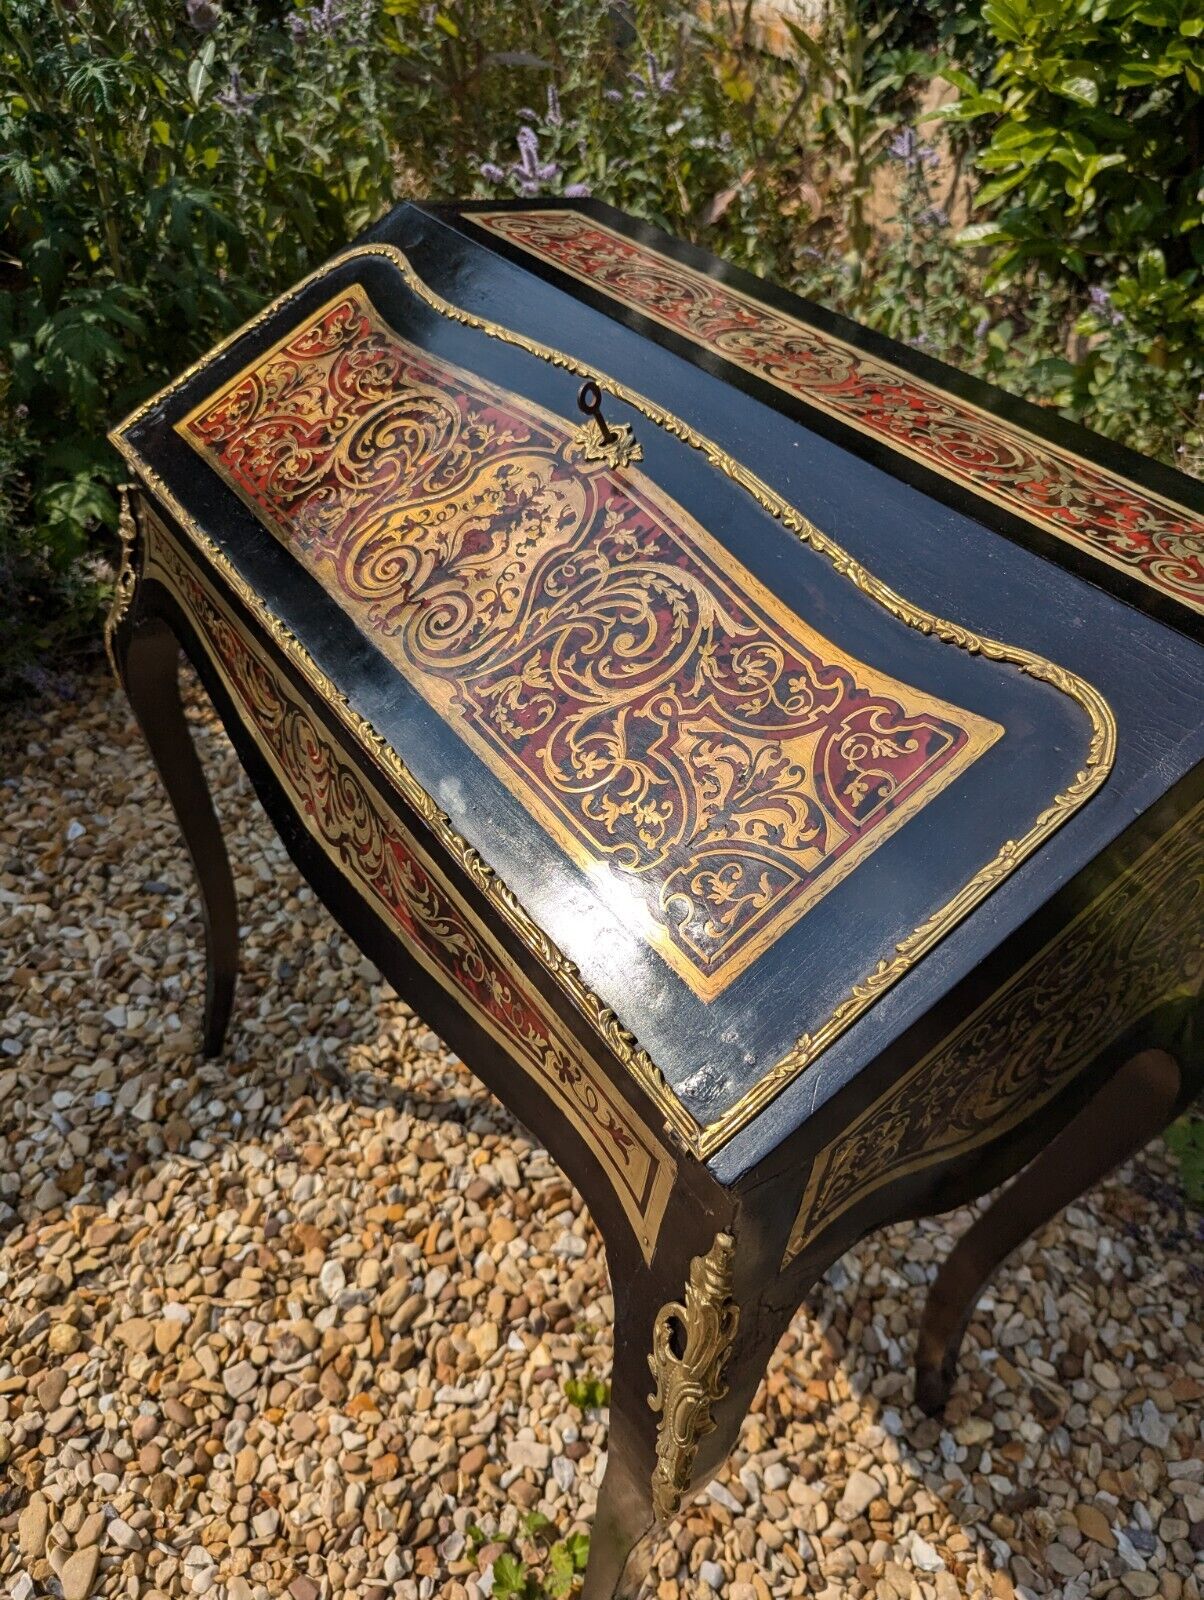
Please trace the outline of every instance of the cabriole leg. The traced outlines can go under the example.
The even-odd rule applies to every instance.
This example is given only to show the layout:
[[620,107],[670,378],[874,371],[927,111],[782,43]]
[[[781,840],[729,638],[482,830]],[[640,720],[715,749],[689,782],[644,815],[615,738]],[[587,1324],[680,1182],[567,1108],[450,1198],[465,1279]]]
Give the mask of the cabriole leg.
[[589,1558],[581,1600],[633,1600],[647,1575],[656,1530],[650,1490],[651,1468],[643,1458],[647,1451],[639,1448],[638,1435],[645,1431],[638,1409],[641,1404],[647,1410],[647,1395],[627,1392],[614,1382],[611,1395],[607,1465],[592,1526]]
[[220,1054],[232,1007],[238,960],[238,929],[236,899],[229,861],[207,783],[184,715],[179,686],[179,647],[175,636],[161,619],[148,618],[118,631],[114,639],[115,663],[185,839],[200,891],[207,949],[206,997],[203,1024],[203,1051],[208,1057]]
[[680,1295],[657,1308],[632,1304],[627,1296],[616,1296],[616,1350],[607,1469],[599,1500],[582,1600],[632,1600],[648,1571],[656,1537],[721,1468],[730,1453],[771,1350],[789,1318],[789,1311],[738,1304],[733,1239],[720,1231],[707,1251],[683,1263]]
[[942,1267],[927,1299],[918,1340],[916,1359],[916,1402],[928,1415],[941,1411],[949,1398],[963,1336],[982,1288],[1009,1254],[1043,1224],[1159,1133],[1172,1115],[1180,1084],[1179,1064],[1164,1050],[1145,1050],[1123,1065],[981,1218],[962,1235]]

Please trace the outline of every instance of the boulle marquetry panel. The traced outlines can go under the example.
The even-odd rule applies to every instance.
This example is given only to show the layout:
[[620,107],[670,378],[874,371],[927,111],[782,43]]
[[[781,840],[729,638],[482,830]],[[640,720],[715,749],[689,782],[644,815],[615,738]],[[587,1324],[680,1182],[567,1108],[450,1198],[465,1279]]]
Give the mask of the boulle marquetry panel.
[[388,327],[358,285],[337,296],[177,425],[180,431],[315,575],[584,869],[618,874],[645,913],[648,939],[699,996],[713,998],[767,945],[1000,736],[999,725],[876,672],[818,634],[722,552],[708,532],[637,469],[619,472],[583,453],[577,430],[529,402],[418,348]]
[[1116,473],[1085,460],[844,341],[631,238],[592,217],[569,210],[472,210],[471,221],[520,249],[567,272],[626,307],[651,318],[737,366],[927,466],[1204,615],[1204,518]]
[[397,933],[409,953],[446,988],[505,1052],[542,1085],[591,1148],[607,1174],[647,1257],[653,1253],[676,1163],[619,1092],[592,1065],[511,958],[484,927],[414,836],[380,799],[343,746],[197,572],[186,561],[152,512],[144,517],[144,576],[168,587],[197,629],[247,728],[308,829],[329,859]]
[[997,1138],[1035,1113],[1151,1008],[1179,996],[1199,995],[1204,984],[1204,806],[1201,802],[1117,878],[946,1039],[865,1110],[815,1159],[783,1259],[784,1267],[844,1213],[893,1180],[951,1159]]
[[[473,358],[488,368],[495,357],[488,345],[508,346],[553,367],[587,377],[589,371],[571,357],[467,311],[437,294],[421,279],[403,253],[387,242],[357,246],[261,311],[231,345],[249,337],[262,348],[252,364],[227,365],[232,374],[215,385],[207,368],[225,355],[220,350],[139,409],[113,438],[197,546],[295,661],[320,699],[345,710],[355,737],[377,751],[386,768],[397,776],[406,795],[548,973],[659,1109],[684,1147],[704,1156],[721,1147],[753,1119],[975,907],[1096,792],[1107,777],[1115,756],[1115,719],[1103,695],[1080,676],[1030,650],[1009,645],[932,614],[887,586],[735,459],[667,410],[613,379],[597,373],[591,380],[652,425],[643,437],[650,453],[659,450],[656,429],[694,453],[689,471],[708,475],[706,504],[713,504],[726,483],[735,486],[743,500],[725,502],[736,527],[766,514],[787,529],[796,551],[804,551],[838,587],[823,603],[874,614],[859,616],[854,629],[859,639],[884,628],[910,630],[932,641],[940,661],[936,679],[959,685],[957,700],[944,700],[870,667],[807,625],[684,508],[634,463],[644,460],[644,449],[597,450],[596,417],[585,428],[570,426],[529,399],[407,339],[375,309],[362,282],[354,280],[333,300],[327,287],[331,275],[368,274],[381,289],[380,268],[388,274],[383,291],[397,321],[424,324],[426,313],[486,336],[472,347]],[[922,912],[919,924],[895,923],[894,939],[879,942],[872,961],[866,962],[857,943],[820,934],[811,944],[810,983],[799,991],[807,1022],[805,1032],[781,1032],[781,1021],[792,1014],[742,1004],[729,1023],[699,1032],[695,1024],[684,1037],[698,1040],[707,1054],[687,1061],[687,1071],[664,1064],[663,1048],[676,1055],[677,1030],[660,1029],[655,1057],[627,1020],[632,1013],[626,986],[615,998],[590,986],[573,956],[584,948],[573,923],[556,921],[568,941],[563,950],[496,869],[486,865],[474,843],[457,829],[390,740],[350,707],[338,685],[274,612],[179,497],[199,483],[208,498],[210,482],[233,490],[254,517],[239,535],[245,546],[259,528],[270,530],[267,542],[315,580],[319,592],[338,605],[360,637],[376,645],[403,682],[416,684],[441,719],[440,727],[454,728],[468,751],[490,753],[477,728],[470,728],[472,707],[460,690],[463,679],[489,675],[469,654],[464,674],[450,661],[407,668],[406,635],[427,633],[427,593],[410,607],[404,591],[356,594],[356,577],[344,574],[337,535],[347,517],[360,536],[371,532],[369,569],[403,574],[432,539],[421,518],[432,510],[420,493],[409,507],[417,522],[394,519],[384,533],[370,518],[364,528],[356,520],[358,507],[383,491],[370,466],[379,458],[382,483],[396,478],[406,458],[399,440],[420,441],[404,406],[398,411],[398,362],[417,361],[417,371],[444,374],[444,393],[428,384],[416,402],[419,416],[451,407],[462,423],[464,403],[483,395],[495,414],[511,406],[521,427],[533,419],[561,442],[561,457],[550,482],[590,480],[604,468],[618,504],[647,502],[662,509],[653,544],[672,533],[680,548],[657,594],[694,577],[693,560],[722,599],[722,583],[738,579],[737,598],[769,628],[778,627],[777,646],[794,641],[815,654],[811,669],[820,690],[831,690],[827,670],[853,678],[860,695],[870,683],[944,718],[967,737],[961,752],[946,759],[961,764],[952,778],[930,782],[875,820],[875,804],[891,799],[891,786],[923,750],[911,747],[910,729],[900,741],[878,739],[890,730],[879,717],[867,744],[856,727],[842,758],[870,774],[873,786],[866,791],[855,773],[846,798],[874,824],[860,844],[847,852],[858,872],[834,873],[803,906],[819,915],[827,910],[820,900],[875,869],[905,823],[922,828],[937,801],[944,806],[944,820],[924,834],[924,851],[940,838],[940,854],[926,873],[905,872],[901,881],[889,860],[876,881],[909,890],[904,902]],[[451,627],[460,625],[463,596],[454,587],[467,578],[474,605],[482,600],[473,586],[480,571],[505,590],[491,563],[503,556],[512,525],[487,494],[478,507],[491,534],[448,521],[455,533]],[[591,895],[618,911],[623,928],[672,968],[666,950],[666,931],[649,916],[647,907],[625,890],[617,897],[607,891],[630,875],[597,861],[584,875]],[[834,768],[814,764],[821,745],[791,738],[788,722],[776,726],[757,699],[758,684],[750,684],[750,697],[735,708],[742,716],[756,709],[759,734],[789,759],[767,763],[777,779],[805,760],[812,764],[803,782],[818,792]],[[787,905],[778,925],[763,929],[758,945],[745,953],[753,975],[806,920]],[[143,455],[145,436],[156,431],[161,407],[171,406],[172,482],[168,482]],[[699,672],[705,678],[715,672],[715,612],[706,584],[695,582],[694,609],[702,619],[707,635],[699,651]],[[590,523],[598,550],[583,543],[568,574],[610,569],[604,544],[611,531],[608,519]],[[704,1005],[719,1005],[745,975],[733,970],[708,980],[697,974],[688,986]],[[584,813],[593,791],[588,783],[576,794],[568,787],[557,795],[577,829],[598,837],[598,822]],[[741,845],[750,870],[775,840],[774,834],[759,826],[725,840],[729,852]],[[487,765],[501,776],[507,799],[517,787],[528,813],[535,815],[534,794],[511,781],[519,767],[510,751],[505,763],[490,758]],[[539,540],[519,520],[519,542],[533,538],[526,564],[542,568],[537,546],[551,538],[553,559],[558,555],[559,521],[542,526]],[[626,658],[632,629],[621,624],[611,639],[592,634],[604,659]],[[263,402],[263,431],[252,420],[247,436],[253,446],[246,464],[260,475],[259,489],[241,479],[243,419],[258,418]],[[298,322],[305,330],[304,339],[259,340],[258,329],[281,320]],[[541,854],[549,873],[558,875],[556,817],[549,808],[540,815],[553,855]],[[345,338],[354,339],[354,358],[331,377],[325,370],[332,336],[338,353]],[[986,688],[1001,720],[962,710],[962,692],[978,700]],[[659,979],[645,972],[644,997],[665,1012],[665,992]],[[731,882],[715,885],[703,875],[701,892],[717,892],[722,913],[732,895]],[[461,794],[462,778],[433,770],[436,787]],[[203,418],[211,418],[217,437],[211,447],[193,433]],[[208,401],[177,403],[180,392],[207,384]],[[510,434],[495,435],[496,415],[481,424],[501,451],[508,447]],[[332,474],[312,500],[305,473]],[[749,1048],[748,1032],[771,1032],[769,1049]],[[333,307],[340,307],[337,335],[318,325]],[[678,894],[667,909],[670,920],[689,909]],[[311,628],[312,594],[300,615],[303,634]],[[322,300],[304,317],[296,313],[296,300]],[[362,536],[350,544],[351,565],[364,552]],[[649,548],[631,563],[638,569],[661,550]],[[895,893],[877,903],[887,915],[894,914]],[[564,621],[555,590],[549,608],[558,623]],[[288,406],[293,395],[306,414],[301,423]],[[519,726],[519,742],[530,750],[531,729]],[[719,779],[731,783],[732,762],[720,766]],[[764,651],[750,654],[764,680]],[[623,659],[624,672],[637,677],[638,662]],[[784,687],[795,695],[800,675],[792,673]],[[449,464],[451,474],[464,471],[462,454]],[[376,621],[369,613],[374,599],[385,603]],[[587,614],[571,616],[571,636]],[[825,596],[822,582],[809,591],[818,600]],[[953,875],[945,869],[945,858],[960,863]],[[669,649],[666,664],[675,669],[678,654]],[[1009,740],[1023,756],[1009,761]],[[198,460],[213,470],[197,478]],[[565,850],[570,859],[573,833],[567,831]],[[717,1071],[711,1050],[726,1057]],[[485,611],[504,609],[501,602],[490,601]],[[746,758],[741,776],[753,771],[753,762]],[[259,369],[272,374],[265,390]],[[304,486],[289,500],[300,474]],[[222,457],[234,442],[230,465]],[[363,427],[347,428],[358,416]],[[406,487],[394,491],[405,502]],[[362,306],[364,319],[351,314]],[[976,777],[990,763],[988,776]]]

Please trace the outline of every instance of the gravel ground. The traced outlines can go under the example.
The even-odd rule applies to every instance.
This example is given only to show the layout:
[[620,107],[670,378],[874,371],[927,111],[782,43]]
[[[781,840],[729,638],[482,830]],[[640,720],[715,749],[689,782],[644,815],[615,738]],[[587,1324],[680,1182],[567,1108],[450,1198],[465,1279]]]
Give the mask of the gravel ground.
[[[480,1596],[535,1544],[519,1522],[535,1510],[551,1519],[545,1541],[587,1529],[605,1457],[605,1415],[569,1404],[563,1382],[608,1375],[610,1306],[600,1239],[559,1171],[349,946],[297,878],[201,702],[191,707],[229,832],[246,925],[241,986],[227,1062],[199,1066],[195,1048],[203,977],[199,925],[184,851],[122,699],[100,679],[82,683],[79,699],[8,730],[0,779],[0,1290],[0,1596],[214,1596],[216,1600]],[[1199,1238],[1189,1237],[1163,1149],[1159,1145],[1056,1222],[1006,1270],[972,1324],[962,1378],[943,1427],[908,1404],[910,1345],[927,1280],[968,1213],[880,1233],[839,1263],[780,1348],[728,1471],[662,1543],[650,1594],[740,1599],[1053,1595],[1199,1599],[1204,1583],[1204,1372]]]

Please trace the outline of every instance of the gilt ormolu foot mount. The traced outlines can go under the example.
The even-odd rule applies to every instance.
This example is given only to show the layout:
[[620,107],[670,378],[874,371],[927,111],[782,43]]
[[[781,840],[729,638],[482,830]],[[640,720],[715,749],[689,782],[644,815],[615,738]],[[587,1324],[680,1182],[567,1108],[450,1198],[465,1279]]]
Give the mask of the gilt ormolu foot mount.
[[830,1262],[871,1227],[958,1204],[1026,1167],[1011,1221],[980,1224],[939,1282],[920,1347],[921,1384],[934,1404],[981,1278],[1036,1223],[1188,1101],[1202,1077],[1193,1038],[1204,971],[1204,560],[1200,495],[1190,483],[763,285],[599,206],[401,207],[134,414],[113,436],[135,478],[109,646],[182,825],[201,885],[209,952],[205,1049],[219,1051],[233,1001],[237,920],[226,851],[178,705],[178,651],[193,661],[289,854],[351,938],[562,1163],[605,1235],[617,1306],[609,1450],[585,1587],[590,1600],[632,1590],[646,1565],[651,1537],[723,1463],[785,1323]]

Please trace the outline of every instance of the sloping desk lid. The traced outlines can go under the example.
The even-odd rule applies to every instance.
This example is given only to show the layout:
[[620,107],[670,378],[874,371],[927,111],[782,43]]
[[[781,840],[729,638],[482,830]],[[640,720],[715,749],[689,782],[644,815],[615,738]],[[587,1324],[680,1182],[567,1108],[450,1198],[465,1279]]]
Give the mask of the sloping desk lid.
[[568,205],[548,200],[435,204],[422,209],[558,284],[620,322],[643,329],[706,371],[721,363],[729,378],[890,471],[1196,638],[1204,640],[1204,492],[1199,481],[1068,422],[1054,411],[1036,406],[754,277],[593,199]]
[[[355,248],[306,280],[126,422],[113,439],[182,526],[255,609],[286,624],[317,693],[381,747],[437,833],[650,1092],[682,1138],[704,1153],[721,1145],[916,962],[1104,782],[1115,747],[1112,715],[1094,688],[1056,665],[925,613],[921,597],[894,594],[730,456],[621,382],[460,309],[429,290],[394,246]],[[582,415],[577,393],[587,377],[602,390],[604,422]]]

